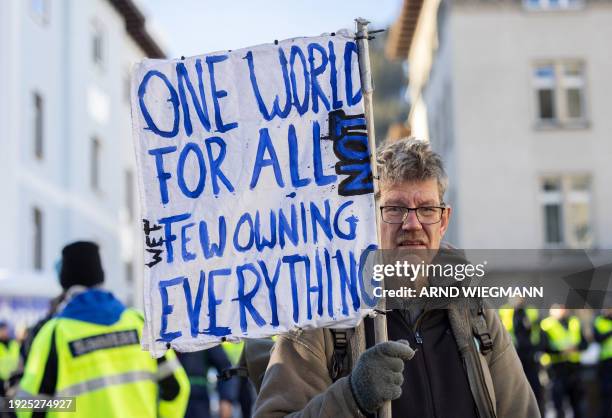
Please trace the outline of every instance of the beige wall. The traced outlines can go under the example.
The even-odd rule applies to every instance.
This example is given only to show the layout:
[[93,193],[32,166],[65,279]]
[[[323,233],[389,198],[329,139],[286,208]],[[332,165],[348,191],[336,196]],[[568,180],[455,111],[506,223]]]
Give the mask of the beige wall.
[[[590,173],[592,180],[591,213],[595,247],[612,248],[612,193],[608,182],[612,177],[612,120],[609,100],[612,96],[612,57],[607,40],[612,39],[612,5],[593,4],[580,11],[564,12],[526,12],[519,4],[511,3],[483,6],[482,1],[453,6],[447,29],[452,42],[449,64],[440,59],[435,64],[430,83],[424,93],[429,118],[435,118],[441,107],[433,95],[442,95],[436,85],[445,81],[436,75],[438,64],[451,67],[453,95],[448,98],[452,100],[454,145],[450,164],[454,167],[455,219],[458,228],[457,243],[466,248],[538,248],[544,245],[543,221],[538,180],[542,174]],[[586,68],[586,99],[588,127],[581,129],[555,129],[543,130],[535,128],[535,99],[532,78],[533,62],[540,59],[575,59],[585,60]]]

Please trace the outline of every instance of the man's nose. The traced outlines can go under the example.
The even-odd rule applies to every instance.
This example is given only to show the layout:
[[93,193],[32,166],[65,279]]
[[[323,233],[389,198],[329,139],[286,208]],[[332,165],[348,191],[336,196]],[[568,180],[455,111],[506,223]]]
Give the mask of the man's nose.
[[422,229],[422,225],[418,219],[417,214],[416,216],[416,211],[409,211],[409,212],[406,216],[402,224],[402,229],[405,230],[418,230]]

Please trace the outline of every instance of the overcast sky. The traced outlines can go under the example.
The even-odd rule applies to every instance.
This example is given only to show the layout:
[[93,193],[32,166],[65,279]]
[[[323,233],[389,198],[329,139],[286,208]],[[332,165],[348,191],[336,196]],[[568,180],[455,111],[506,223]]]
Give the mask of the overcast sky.
[[402,0],[245,0],[141,0],[137,3],[142,4],[152,30],[156,34],[169,57],[189,56],[229,49],[235,49],[300,36],[313,36],[343,28],[354,30],[354,18],[363,17],[371,21],[370,29],[385,28],[398,16]]

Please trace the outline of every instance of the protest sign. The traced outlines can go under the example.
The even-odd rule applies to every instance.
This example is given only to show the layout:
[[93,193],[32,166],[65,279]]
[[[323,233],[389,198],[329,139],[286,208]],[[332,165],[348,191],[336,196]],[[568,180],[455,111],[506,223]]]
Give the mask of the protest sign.
[[373,188],[358,62],[358,49],[352,34],[347,32],[317,37],[291,39],[277,43],[177,60],[145,60],[134,68],[132,83],[132,112],[145,248],[145,335],[143,345],[159,356],[169,344],[183,352],[210,347],[225,339],[271,336],[297,327],[354,326],[374,305],[359,282],[360,259],[365,251],[375,249],[376,237]]

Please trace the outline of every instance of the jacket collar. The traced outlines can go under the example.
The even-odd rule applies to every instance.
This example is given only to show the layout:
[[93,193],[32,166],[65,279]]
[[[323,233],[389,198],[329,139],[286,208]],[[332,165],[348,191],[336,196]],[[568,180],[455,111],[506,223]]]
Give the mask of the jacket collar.
[[126,307],[109,292],[101,289],[93,288],[75,290],[66,300],[65,306],[58,311],[57,317],[78,320],[108,326],[117,323]]

